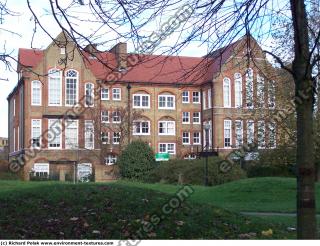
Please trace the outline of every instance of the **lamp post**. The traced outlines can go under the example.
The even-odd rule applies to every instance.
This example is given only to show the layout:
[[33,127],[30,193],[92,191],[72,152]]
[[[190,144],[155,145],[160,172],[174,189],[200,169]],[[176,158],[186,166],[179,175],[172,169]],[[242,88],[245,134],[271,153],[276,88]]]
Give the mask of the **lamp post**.
[[205,176],[204,185],[207,186],[208,186],[208,156],[209,140],[209,133],[210,125],[207,121],[204,125],[205,133],[206,133],[205,144],[205,150],[206,148],[205,152],[206,154],[205,161]]

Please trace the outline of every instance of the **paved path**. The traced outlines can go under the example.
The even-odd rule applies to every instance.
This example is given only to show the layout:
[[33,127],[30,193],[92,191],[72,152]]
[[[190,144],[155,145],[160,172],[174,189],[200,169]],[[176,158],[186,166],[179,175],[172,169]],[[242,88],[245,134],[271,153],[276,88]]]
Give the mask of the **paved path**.
[[[241,212],[239,213],[244,215],[261,216],[284,216],[295,217],[296,215],[296,213],[287,213],[271,212]],[[320,217],[320,214],[317,214],[317,217]]]

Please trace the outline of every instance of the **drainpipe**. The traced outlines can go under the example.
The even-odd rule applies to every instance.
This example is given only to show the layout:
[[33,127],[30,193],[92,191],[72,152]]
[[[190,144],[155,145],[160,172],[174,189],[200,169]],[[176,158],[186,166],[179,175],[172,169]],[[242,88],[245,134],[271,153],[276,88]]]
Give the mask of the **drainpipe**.
[[128,116],[128,145],[131,141],[131,122],[130,124],[131,118],[131,108],[130,106],[131,98],[130,94],[131,86],[128,82],[127,89],[128,98],[127,100]]

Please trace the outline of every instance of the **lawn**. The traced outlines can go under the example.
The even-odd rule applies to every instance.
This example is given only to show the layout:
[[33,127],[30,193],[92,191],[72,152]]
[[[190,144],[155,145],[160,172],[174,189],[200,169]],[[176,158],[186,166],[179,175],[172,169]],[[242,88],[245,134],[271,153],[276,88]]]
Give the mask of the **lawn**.
[[[155,185],[150,189],[144,184],[120,182],[108,184],[73,184],[50,182],[36,182],[0,181],[0,239],[16,238],[29,239],[124,239],[136,237],[154,239],[187,239],[191,238],[195,239],[244,238],[293,238],[295,234],[287,231],[285,226],[259,219],[239,215],[214,206],[210,204],[211,198],[204,198],[210,194],[210,188],[195,187],[195,192],[177,208],[172,201],[180,196],[172,195],[177,190],[177,186]],[[168,203],[170,210],[163,210],[165,204],[168,209]],[[272,235],[268,229],[272,229]],[[198,202],[196,197],[201,198]]]
[[[268,177],[264,178],[254,178],[244,179],[217,186],[210,187],[198,186],[192,186],[196,190],[190,199],[198,203],[209,204],[233,211],[238,212],[248,211],[251,212],[296,212],[296,180],[293,178]],[[136,183],[119,181],[118,184],[123,185],[127,185],[160,191],[167,193],[172,194],[179,188],[174,185]],[[317,195],[317,210],[320,214],[320,184],[318,183],[316,187]]]

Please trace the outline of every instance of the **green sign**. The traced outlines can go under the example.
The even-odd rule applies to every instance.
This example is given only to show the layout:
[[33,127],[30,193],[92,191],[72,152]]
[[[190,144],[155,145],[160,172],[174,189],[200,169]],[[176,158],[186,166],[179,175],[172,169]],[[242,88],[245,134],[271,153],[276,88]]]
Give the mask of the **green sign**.
[[156,153],[155,157],[156,161],[168,161],[169,159],[169,154],[167,153]]

